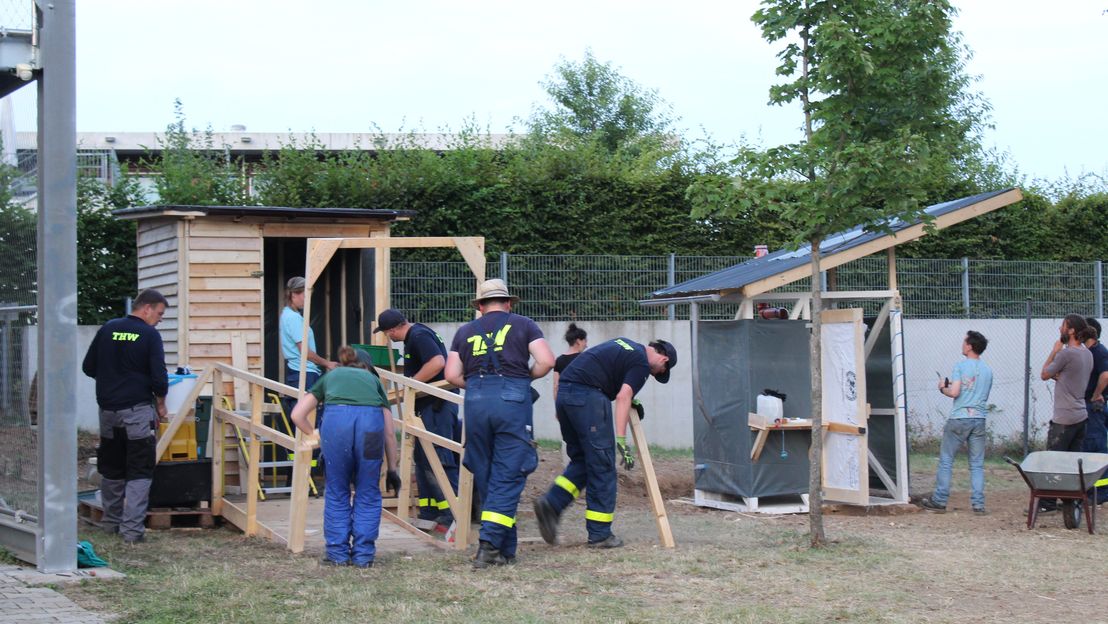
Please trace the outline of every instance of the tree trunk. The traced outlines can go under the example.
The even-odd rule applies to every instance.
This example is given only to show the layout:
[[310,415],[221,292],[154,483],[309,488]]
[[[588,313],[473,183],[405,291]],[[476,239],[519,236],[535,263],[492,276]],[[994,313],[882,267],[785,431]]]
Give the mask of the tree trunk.
[[810,544],[814,549],[826,545],[822,514],[822,453],[823,441],[822,418],[822,373],[821,360],[822,288],[820,272],[820,237],[813,237],[811,241],[811,308],[812,330],[810,338],[810,365],[812,412],[812,425],[809,455],[810,468],[809,495]]

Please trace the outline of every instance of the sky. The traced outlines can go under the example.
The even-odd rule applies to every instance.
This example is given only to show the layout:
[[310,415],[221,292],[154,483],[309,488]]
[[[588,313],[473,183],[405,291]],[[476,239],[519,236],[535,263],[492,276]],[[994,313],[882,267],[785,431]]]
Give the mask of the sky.
[[[77,2],[77,130],[92,132],[161,131],[173,120],[173,99],[181,98],[189,126],[224,131],[238,123],[255,132],[385,132],[458,130],[469,119],[493,134],[523,128],[520,122],[547,99],[540,84],[562,59],[580,61],[586,50],[669,103],[685,136],[728,144],[744,138],[770,145],[796,140],[800,135],[800,109],[767,105],[778,48],[763,41],[749,18],[759,5],[753,0],[616,1],[427,0],[406,2],[375,0],[315,2],[283,0],[100,0]],[[975,86],[991,104],[994,129],[986,133],[986,146],[1008,154],[1011,163],[1029,178],[1053,180],[1089,172],[1108,177],[1108,75],[1108,0],[955,0],[960,12],[954,23],[973,52],[967,73],[981,77]],[[34,88],[24,88],[15,95],[16,131],[35,129]]]

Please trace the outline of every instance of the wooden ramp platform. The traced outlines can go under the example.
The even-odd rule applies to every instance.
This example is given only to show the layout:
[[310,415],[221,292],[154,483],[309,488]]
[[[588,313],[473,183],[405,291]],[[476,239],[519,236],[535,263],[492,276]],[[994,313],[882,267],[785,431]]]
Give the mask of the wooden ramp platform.
[[[376,542],[378,553],[405,553],[409,554],[437,552],[438,548],[411,534],[383,517],[380,526],[379,536]],[[282,535],[288,535],[290,512],[290,498],[276,497],[257,502],[257,520]],[[324,502],[322,498],[309,497],[307,503],[307,522],[305,534],[305,552],[322,553],[324,549],[323,526],[323,512]],[[245,506],[246,495],[227,495],[225,499],[237,505]]]

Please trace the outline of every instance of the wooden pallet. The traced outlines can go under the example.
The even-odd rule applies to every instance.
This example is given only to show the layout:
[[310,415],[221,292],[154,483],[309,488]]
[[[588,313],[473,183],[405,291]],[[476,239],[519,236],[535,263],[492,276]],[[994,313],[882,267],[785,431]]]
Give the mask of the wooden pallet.
[[[204,507],[188,508],[156,508],[148,510],[145,523],[147,528],[154,530],[161,530],[173,528],[212,528],[216,525],[210,509],[203,503]],[[102,521],[103,510],[98,497],[79,500],[78,511],[78,517],[83,521],[91,525],[99,527]]]

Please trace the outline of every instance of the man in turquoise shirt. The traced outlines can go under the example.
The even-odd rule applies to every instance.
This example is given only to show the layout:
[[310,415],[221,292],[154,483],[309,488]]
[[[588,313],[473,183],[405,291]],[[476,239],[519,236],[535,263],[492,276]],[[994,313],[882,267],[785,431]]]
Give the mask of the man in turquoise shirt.
[[962,345],[962,353],[966,357],[955,366],[949,378],[939,380],[938,388],[941,393],[954,399],[951,416],[945,424],[934,491],[931,497],[922,499],[919,506],[931,511],[945,512],[949,495],[952,468],[955,454],[964,442],[967,446],[971,483],[971,507],[976,514],[985,514],[984,488],[985,484],[984,467],[987,403],[993,379],[992,369],[979,358],[989,343],[983,335],[975,331],[968,331]]

